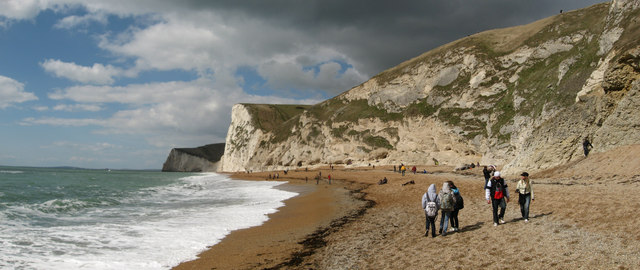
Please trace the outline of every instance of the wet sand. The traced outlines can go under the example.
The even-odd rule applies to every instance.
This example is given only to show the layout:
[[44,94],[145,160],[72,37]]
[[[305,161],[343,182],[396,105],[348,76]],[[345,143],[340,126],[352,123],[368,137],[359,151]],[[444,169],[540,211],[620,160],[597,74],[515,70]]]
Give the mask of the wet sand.
[[[239,230],[232,232],[219,243],[199,255],[197,260],[182,263],[173,269],[251,269],[280,268],[289,265],[294,265],[304,256],[310,254],[313,249],[313,234],[317,233],[330,226],[332,222],[348,215],[364,203],[354,198],[349,189],[356,186],[352,184],[336,183],[329,184],[326,179],[317,185],[315,180],[304,181],[303,175],[312,179],[314,172],[299,173],[291,172],[288,177],[279,177],[279,181],[289,181],[277,187],[281,189],[299,193],[299,195],[284,202],[285,206],[280,208],[277,212],[269,215],[269,220],[260,226]],[[236,179],[263,181],[267,179],[269,173],[244,174],[240,173],[231,176]],[[302,242],[308,238],[307,242]]]

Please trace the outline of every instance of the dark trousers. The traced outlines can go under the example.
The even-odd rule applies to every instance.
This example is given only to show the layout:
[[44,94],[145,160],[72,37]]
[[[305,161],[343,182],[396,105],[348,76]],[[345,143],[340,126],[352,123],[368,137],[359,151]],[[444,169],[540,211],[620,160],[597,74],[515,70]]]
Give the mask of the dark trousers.
[[[493,218],[494,223],[498,223],[499,219],[503,219],[504,217],[505,212],[506,208],[506,201],[504,197],[500,199],[493,199],[492,197]],[[500,211],[498,214],[498,207],[500,207]]]
[[529,219],[529,208],[531,200],[531,195],[530,193],[524,194],[520,194],[519,192],[519,203],[522,216],[525,219]]
[[450,216],[451,226],[456,229],[460,228],[459,227],[458,217],[459,209],[455,209],[457,210],[452,211]]
[[431,232],[433,238],[434,237],[436,236],[436,228],[435,224],[436,216],[432,217],[428,217],[425,213],[426,219],[426,229],[425,236],[427,236],[429,231],[429,228],[431,228]]

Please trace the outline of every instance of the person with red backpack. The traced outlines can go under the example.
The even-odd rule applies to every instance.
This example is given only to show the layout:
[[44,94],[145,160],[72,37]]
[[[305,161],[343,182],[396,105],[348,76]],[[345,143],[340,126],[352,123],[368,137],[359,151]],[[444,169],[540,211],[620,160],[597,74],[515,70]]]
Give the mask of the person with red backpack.
[[[485,197],[488,204],[491,203],[492,205],[494,226],[498,226],[498,222],[503,225],[505,223],[504,219],[504,215],[506,210],[506,203],[509,202],[509,193],[507,184],[505,180],[500,176],[500,172],[496,171],[491,179],[487,182],[487,186],[485,189]],[[498,207],[500,207],[500,211],[498,214]]]
[[439,208],[438,196],[436,190],[435,184],[431,184],[429,187],[427,192],[423,194],[422,201],[422,208],[424,209],[426,218],[426,228],[425,237],[428,236],[429,228],[431,227],[432,238],[436,236],[435,229],[435,221],[437,217],[437,213]]

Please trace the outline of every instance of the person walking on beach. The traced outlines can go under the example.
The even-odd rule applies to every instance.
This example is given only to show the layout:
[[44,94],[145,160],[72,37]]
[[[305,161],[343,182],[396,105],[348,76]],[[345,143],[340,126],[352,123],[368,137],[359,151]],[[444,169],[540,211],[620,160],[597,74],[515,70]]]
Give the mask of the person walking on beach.
[[[505,181],[501,176],[499,171],[495,171],[494,175],[487,184],[485,191],[485,197],[488,203],[492,204],[494,226],[498,226],[498,222],[503,225],[505,223],[504,219],[504,215],[506,210],[506,204],[510,199],[508,187]],[[500,211],[498,214],[498,207],[500,207]]]
[[435,229],[436,229],[435,224],[435,220],[436,220],[439,207],[438,200],[438,196],[436,193],[436,189],[435,184],[431,184],[429,187],[427,192],[423,194],[422,201],[422,207],[425,212],[426,221],[425,219],[426,226],[425,237],[428,236],[429,230],[431,227],[431,232],[432,238],[436,236]]
[[400,169],[403,177],[404,175],[405,177],[406,168],[403,164]]
[[534,199],[534,195],[528,173],[524,171],[521,175],[521,178],[518,182],[516,187],[519,197],[518,201],[520,206],[522,217],[527,224],[529,220],[529,208],[530,204]]
[[413,174],[416,174],[417,169],[416,166],[413,166],[412,169]]
[[585,157],[587,157],[590,151],[593,147],[593,146],[590,142],[588,138],[589,137],[585,137],[583,143],[583,149]]
[[456,187],[452,181],[447,181],[447,182],[453,193],[454,205],[454,209],[451,213],[450,220],[453,231],[459,231],[459,223],[458,216],[459,210],[460,210],[464,208],[464,204],[463,199],[460,193],[458,188]]
[[448,182],[444,182],[442,189],[438,195],[438,199],[440,207],[442,211],[442,215],[441,216],[439,232],[440,232],[442,236],[446,236],[448,227],[449,220],[451,213],[454,209],[454,202],[453,195]]
[[490,178],[491,178],[492,174],[492,172],[486,167],[488,166],[484,166],[483,168],[483,172],[484,178],[485,180],[483,189],[486,189],[487,183]]

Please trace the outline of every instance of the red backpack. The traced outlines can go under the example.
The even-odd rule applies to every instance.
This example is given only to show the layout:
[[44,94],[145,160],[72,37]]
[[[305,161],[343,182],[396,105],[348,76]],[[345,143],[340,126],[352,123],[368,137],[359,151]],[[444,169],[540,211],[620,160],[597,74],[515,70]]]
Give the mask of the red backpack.
[[502,179],[496,179],[492,185],[493,187],[494,185],[494,191],[493,198],[496,199],[502,199],[504,196],[504,180]]

